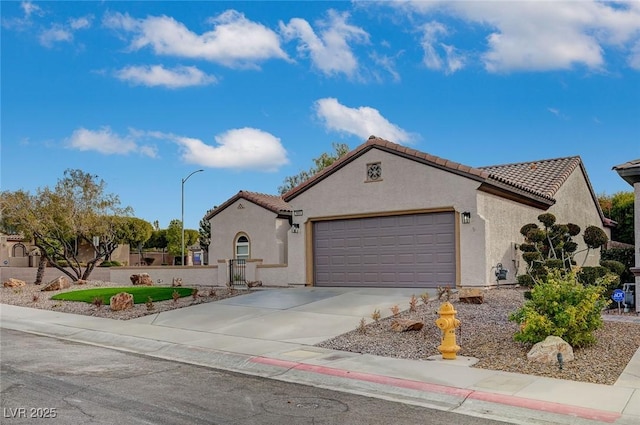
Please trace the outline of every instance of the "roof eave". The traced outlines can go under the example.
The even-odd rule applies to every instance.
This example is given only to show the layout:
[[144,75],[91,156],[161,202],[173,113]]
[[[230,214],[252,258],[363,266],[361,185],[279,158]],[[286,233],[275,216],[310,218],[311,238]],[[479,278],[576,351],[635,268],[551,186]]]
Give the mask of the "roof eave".
[[618,168],[613,168],[619,175],[623,179],[632,186],[640,182],[640,167]]
[[557,202],[553,199],[537,195],[514,187],[514,186],[506,184],[494,179],[487,179],[479,186],[478,190],[520,203],[541,209],[546,210]]

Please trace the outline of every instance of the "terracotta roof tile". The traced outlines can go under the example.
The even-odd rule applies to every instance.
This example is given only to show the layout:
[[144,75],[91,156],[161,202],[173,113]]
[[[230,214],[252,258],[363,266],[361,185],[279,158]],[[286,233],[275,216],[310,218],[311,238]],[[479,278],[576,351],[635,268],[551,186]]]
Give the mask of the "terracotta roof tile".
[[284,199],[280,196],[240,190],[238,193],[205,216],[206,221],[210,219],[239,199],[245,199],[273,212],[277,214],[292,212],[291,206],[283,200]]
[[620,170],[634,168],[640,168],[640,159],[636,159],[613,167],[614,170]]
[[331,165],[304,182],[289,191],[283,195],[283,199],[288,201],[323,179],[335,171],[371,149],[375,147],[391,152],[395,152],[405,157],[440,167],[472,178],[483,179],[488,177],[488,173],[479,169],[468,167],[468,170],[461,171],[460,164],[410,148],[373,136],[370,136],[368,140],[336,161]]
[[480,167],[479,168],[489,172],[490,178],[514,187],[552,200],[556,193],[569,176],[581,163],[580,157],[579,156],[569,157],[528,162]]

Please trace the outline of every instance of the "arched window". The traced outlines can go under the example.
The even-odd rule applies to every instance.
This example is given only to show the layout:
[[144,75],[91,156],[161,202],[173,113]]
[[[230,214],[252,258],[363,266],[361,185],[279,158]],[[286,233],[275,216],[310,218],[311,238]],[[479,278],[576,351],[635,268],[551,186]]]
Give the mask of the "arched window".
[[26,257],[27,255],[26,249],[25,245],[21,243],[16,243],[12,248],[12,256],[15,257]]
[[248,237],[245,235],[241,235],[237,237],[235,244],[235,258],[239,260],[246,260],[250,258],[250,243]]

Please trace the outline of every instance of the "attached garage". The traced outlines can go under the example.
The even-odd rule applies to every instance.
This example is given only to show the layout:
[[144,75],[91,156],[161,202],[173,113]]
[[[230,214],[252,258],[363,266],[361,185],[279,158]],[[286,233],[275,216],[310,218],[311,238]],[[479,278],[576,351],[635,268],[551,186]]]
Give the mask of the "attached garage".
[[319,286],[412,287],[418,288],[456,285],[456,247],[455,212],[435,212],[429,213],[411,214],[319,221],[313,222],[313,241],[314,285]]

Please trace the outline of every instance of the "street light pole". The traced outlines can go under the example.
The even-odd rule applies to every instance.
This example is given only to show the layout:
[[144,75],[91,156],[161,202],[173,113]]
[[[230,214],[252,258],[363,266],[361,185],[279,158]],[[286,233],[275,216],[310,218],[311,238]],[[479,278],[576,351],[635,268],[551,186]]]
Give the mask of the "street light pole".
[[181,204],[181,266],[184,266],[185,260],[184,252],[185,248],[184,239],[184,184],[193,174],[205,171],[202,169],[191,172],[187,177],[182,179],[181,194],[182,203]]

